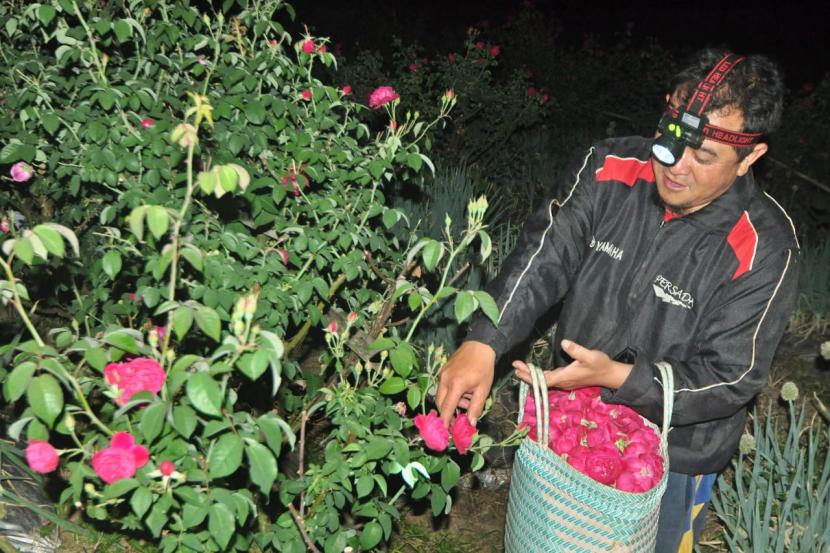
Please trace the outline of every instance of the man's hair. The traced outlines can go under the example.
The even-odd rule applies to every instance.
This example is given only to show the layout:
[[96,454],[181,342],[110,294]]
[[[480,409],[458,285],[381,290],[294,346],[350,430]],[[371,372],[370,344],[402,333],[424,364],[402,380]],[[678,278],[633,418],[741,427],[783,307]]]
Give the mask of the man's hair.
[[[775,63],[761,55],[749,55],[731,70],[716,91],[704,114],[712,113],[727,107],[739,109],[743,117],[743,125],[742,132],[768,134],[774,131],[780,124],[783,108],[784,84],[781,74]],[[682,70],[675,74],[670,83],[670,90],[678,92],[681,103],[685,105],[694,91],[699,81],[705,79],[717,62],[727,54],[729,50],[711,48],[696,52]],[[751,147],[734,147],[740,161],[752,151]]]

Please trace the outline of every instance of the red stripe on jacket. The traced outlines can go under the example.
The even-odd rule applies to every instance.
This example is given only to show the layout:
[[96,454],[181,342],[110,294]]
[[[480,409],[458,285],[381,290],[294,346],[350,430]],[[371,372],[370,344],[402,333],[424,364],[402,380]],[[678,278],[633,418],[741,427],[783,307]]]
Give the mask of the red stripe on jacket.
[[608,181],[612,180],[622,182],[631,188],[639,178],[648,182],[654,182],[655,178],[651,161],[650,159],[644,161],[634,158],[621,158],[611,155],[607,155],[603,165],[596,173],[596,181]]
[[741,217],[731,230],[727,237],[728,242],[732,248],[738,260],[738,266],[732,277],[733,281],[745,273],[752,269],[752,267],[758,244],[758,234],[751,222],[748,214],[745,210]]

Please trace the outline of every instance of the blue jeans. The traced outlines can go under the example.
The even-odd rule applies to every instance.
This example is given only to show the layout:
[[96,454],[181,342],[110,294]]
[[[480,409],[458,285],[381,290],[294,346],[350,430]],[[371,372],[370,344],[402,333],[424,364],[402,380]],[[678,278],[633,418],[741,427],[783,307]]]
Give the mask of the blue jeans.
[[669,472],[667,487],[661,503],[655,553],[692,553],[694,545],[703,529],[706,513],[717,474],[697,475],[698,476]]

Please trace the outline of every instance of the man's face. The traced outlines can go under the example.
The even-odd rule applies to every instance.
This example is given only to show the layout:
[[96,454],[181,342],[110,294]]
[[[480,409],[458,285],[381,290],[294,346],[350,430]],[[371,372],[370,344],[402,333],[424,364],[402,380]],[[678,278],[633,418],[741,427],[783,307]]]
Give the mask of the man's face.
[[[763,143],[756,144],[750,154],[742,160],[738,160],[737,152],[728,145],[704,139],[700,148],[696,149],[686,147],[682,157],[675,165],[668,167],[654,160],[652,162],[656,179],[657,191],[663,203],[671,212],[681,215],[686,215],[702,208],[727,191],[737,177],[745,174],[753,163],[766,151],[767,145]],[[728,130],[742,131],[743,117],[738,108],[727,108],[720,111],[708,114],[709,123]],[[676,107],[682,104],[674,94],[669,100]]]

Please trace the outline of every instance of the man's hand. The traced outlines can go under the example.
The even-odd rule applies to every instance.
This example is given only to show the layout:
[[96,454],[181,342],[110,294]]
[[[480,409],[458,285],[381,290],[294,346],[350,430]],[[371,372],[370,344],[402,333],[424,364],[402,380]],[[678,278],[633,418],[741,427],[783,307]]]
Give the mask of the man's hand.
[[466,408],[469,421],[474,425],[481,414],[494,380],[496,353],[489,345],[475,341],[465,341],[452,355],[440,372],[436,400],[443,424],[448,427],[457,407]]
[[[561,344],[563,349],[574,361],[567,365],[553,370],[544,371],[547,386],[568,390],[592,386],[600,386],[612,389],[617,389],[622,386],[634,366],[611,360],[608,355],[601,351],[588,349],[568,340],[563,340]],[[529,369],[525,363],[517,360],[512,364],[516,369],[515,373],[518,378],[530,384],[531,380]]]

